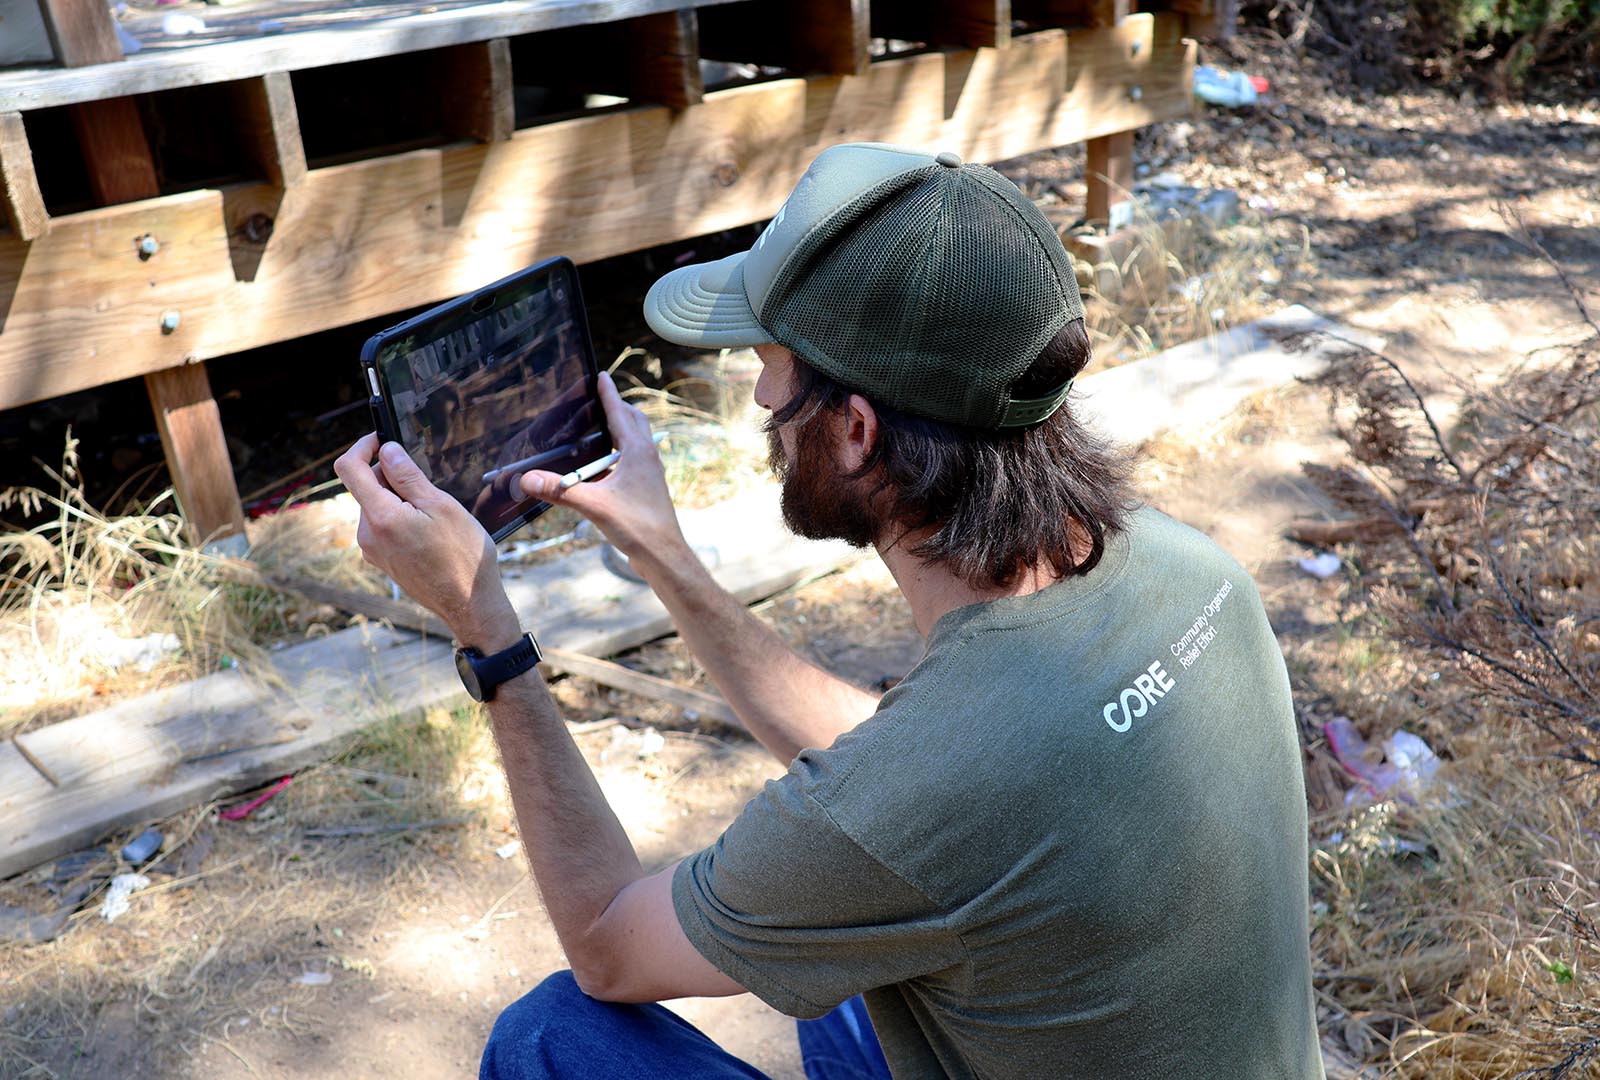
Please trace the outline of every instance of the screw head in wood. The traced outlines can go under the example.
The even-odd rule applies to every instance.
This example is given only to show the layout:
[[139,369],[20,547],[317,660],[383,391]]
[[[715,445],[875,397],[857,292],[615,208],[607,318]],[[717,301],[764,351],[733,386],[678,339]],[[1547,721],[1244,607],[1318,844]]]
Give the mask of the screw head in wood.
[[1129,88],[1128,95],[1130,100],[1136,102],[1141,101],[1143,96],[1142,86],[1135,85]]
[[168,310],[162,313],[160,320],[160,326],[163,334],[170,334],[177,330],[181,322],[181,313],[177,310]]
[[156,238],[149,234],[145,234],[137,240],[137,251],[141,260],[147,260],[160,250],[160,245]]

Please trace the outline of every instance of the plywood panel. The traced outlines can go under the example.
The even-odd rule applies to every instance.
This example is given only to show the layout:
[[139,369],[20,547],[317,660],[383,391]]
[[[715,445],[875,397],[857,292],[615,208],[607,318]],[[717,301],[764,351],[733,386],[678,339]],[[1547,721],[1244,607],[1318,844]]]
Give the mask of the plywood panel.
[[70,68],[119,61],[123,55],[109,6],[102,0],[39,0],[39,8],[57,58],[62,65]]

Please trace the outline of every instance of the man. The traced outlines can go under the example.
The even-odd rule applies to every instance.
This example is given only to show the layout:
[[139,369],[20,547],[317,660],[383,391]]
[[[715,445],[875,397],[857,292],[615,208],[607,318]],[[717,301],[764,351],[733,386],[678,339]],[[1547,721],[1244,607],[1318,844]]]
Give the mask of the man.
[[[710,579],[682,539],[645,420],[603,379],[600,390],[621,459],[609,477],[561,493],[552,474],[528,474],[524,490],[583,512],[626,554],[671,612],[680,633],[752,733],[788,765],[712,847],[655,874],[645,874],[536,674],[500,682],[489,706],[532,869],[572,968],[503,1013],[484,1058],[483,1076],[749,1076],[755,1073],[658,1007],[620,1004],[751,991],[791,1016],[831,1018],[800,1035],[811,1075],[870,1075],[886,1061],[895,1076],[1320,1078],[1307,934],[1306,816],[1298,746],[1284,663],[1247,573],[1204,537],[1132,501],[1120,461],[1076,423],[1064,400],[1090,354],[1074,274],[1054,232],[1035,207],[998,173],[945,154],[854,144],[823,152],[750,252],[672,272],[649,292],[646,316],[664,338],[709,347],[754,345],[764,363],[755,398],[766,409],[787,522],[800,533],[876,547],[929,640],[924,660],[881,700],[804,662]],[[514,655],[523,631],[499,584],[491,544],[461,508],[426,483],[400,449],[367,437],[339,461],[338,471],[364,508],[359,540],[366,556],[447,621],[464,647]],[[871,1019],[831,1009],[863,993]],[[377,452],[392,494],[369,466]]]

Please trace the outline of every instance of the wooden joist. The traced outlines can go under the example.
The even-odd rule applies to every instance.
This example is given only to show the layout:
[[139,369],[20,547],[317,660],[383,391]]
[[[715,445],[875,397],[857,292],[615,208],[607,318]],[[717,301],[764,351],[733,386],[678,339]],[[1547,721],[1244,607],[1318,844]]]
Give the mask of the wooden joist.
[[1013,0],[1014,13],[1019,20],[1071,27],[1103,28],[1118,25],[1131,14],[1134,6],[1131,0]]
[[[834,143],[862,140],[945,147],[971,160],[996,160],[1121,132],[1188,113],[1192,51],[1178,16],[1139,14],[1109,29],[1029,33],[1005,49],[954,50],[874,62],[863,76],[783,79],[714,92],[695,108],[639,107],[527,128],[497,145],[458,144],[311,170],[289,196],[268,183],[195,191],[54,218],[50,233],[29,243],[0,235],[0,281],[15,282],[0,342],[0,409],[453,297],[556,252],[584,262],[757,221],[773,213],[816,153]],[[253,226],[265,239],[252,280],[236,277],[232,248]],[[132,241],[146,233],[160,240],[160,254],[141,262]],[[181,326],[164,334],[159,323],[167,310],[181,311]]]
[[700,103],[705,92],[699,61],[700,52],[698,20],[693,8],[524,36],[513,42],[513,63],[526,82],[622,97],[639,104],[660,104],[676,110]]
[[918,42],[936,46],[951,46],[968,48],[1005,47],[1011,40],[1012,0],[948,0],[942,3],[930,3],[926,0],[871,0],[871,26],[874,36]]
[[232,84],[238,122],[238,135],[255,166],[268,183],[281,189],[293,188],[306,176],[307,164],[290,77],[285,72],[274,72],[257,78],[240,80]]
[[498,39],[455,46],[445,51],[446,83],[440,90],[449,96],[441,103],[446,130],[455,138],[494,143],[508,141],[516,128],[510,50],[508,39]]
[[22,117],[16,113],[0,113],[0,196],[4,201],[4,216],[14,235],[21,241],[30,241],[48,232],[50,220],[38,183],[29,142]]
[[794,74],[862,74],[870,63],[870,31],[867,0],[744,0],[699,12],[701,53],[708,59],[780,67]]

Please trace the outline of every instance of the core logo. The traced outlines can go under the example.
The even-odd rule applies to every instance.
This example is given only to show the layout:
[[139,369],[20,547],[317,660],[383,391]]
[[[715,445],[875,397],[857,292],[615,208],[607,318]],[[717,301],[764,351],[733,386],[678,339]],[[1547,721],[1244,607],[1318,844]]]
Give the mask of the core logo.
[[1173,690],[1175,683],[1157,660],[1150,665],[1146,671],[1135,678],[1132,685],[1122,691],[1117,701],[1108,702],[1103,709],[1103,718],[1114,731],[1121,733],[1128,731],[1134,719],[1143,717],[1156,702]]

